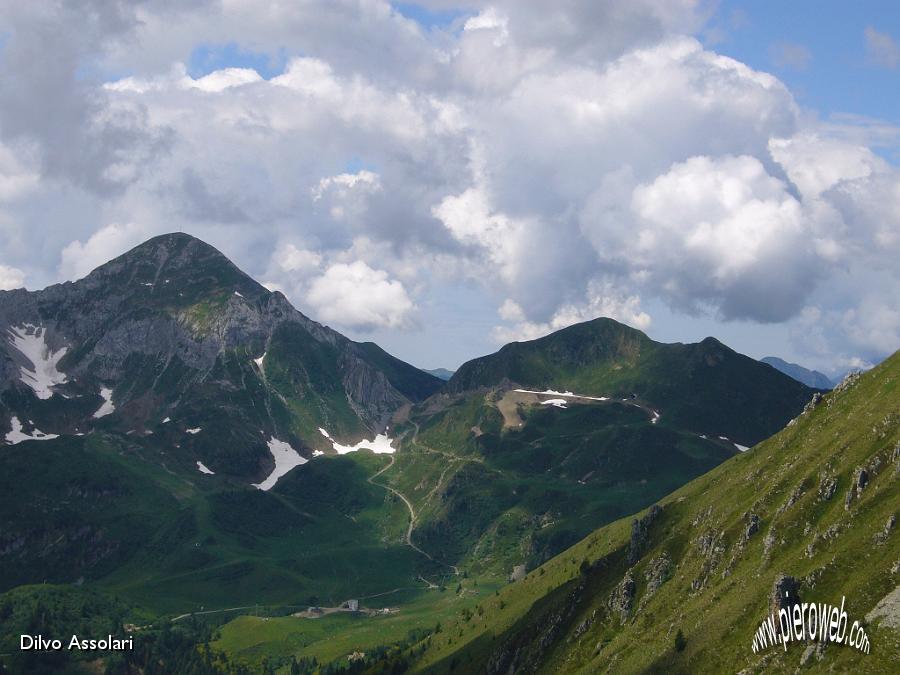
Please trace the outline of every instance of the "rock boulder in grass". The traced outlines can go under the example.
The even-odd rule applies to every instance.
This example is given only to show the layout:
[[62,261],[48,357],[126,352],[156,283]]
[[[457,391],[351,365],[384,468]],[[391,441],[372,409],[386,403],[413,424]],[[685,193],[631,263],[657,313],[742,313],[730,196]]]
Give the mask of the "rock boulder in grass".
[[626,621],[631,611],[636,593],[636,584],[633,576],[631,570],[629,570],[610,596],[608,602],[608,607],[611,613],[619,618],[622,623]]

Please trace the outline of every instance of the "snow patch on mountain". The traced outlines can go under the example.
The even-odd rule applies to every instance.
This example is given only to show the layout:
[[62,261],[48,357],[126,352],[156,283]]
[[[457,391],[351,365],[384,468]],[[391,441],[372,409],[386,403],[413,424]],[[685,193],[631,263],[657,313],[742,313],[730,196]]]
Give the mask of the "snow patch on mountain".
[[749,446],[744,446],[737,443],[725,436],[719,436],[719,439],[730,443],[735,446],[738,450],[742,452],[746,452],[749,448]]
[[100,408],[95,412],[93,413],[93,417],[98,419],[108,415],[115,411],[115,407],[112,401],[112,389],[104,387],[101,387],[100,394],[104,401]]
[[562,408],[567,408],[566,404],[566,400],[561,398],[552,398],[554,399],[549,399],[541,401],[541,405],[551,405],[555,407]]
[[26,366],[20,366],[20,378],[22,382],[31,388],[39,399],[50,399],[53,393],[52,388],[67,381],[66,375],[57,369],[57,364],[67,351],[66,347],[53,352],[47,344],[45,338],[45,328],[26,323],[22,327],[8,327],[7,341],[13,346],[32,364],[30,368]]
[[330,436],[329,432],[322,428],[319,428],[320,433],[328,439],[332,444],[333,449],[339,454],[342,455],[358,451],[362,449],[368,449],[377,454],[392,454],[397,450],[392,447],[393,440],[385,434],[377,434],[373,441],[363,440],[352,446],[340,444]]
[[527,393],[560,397],[569,398],[575,398],[589,400],[604,401],[608,401],[609,397],[597,397],[575,394],[570,391],[563,391],[565,392],[549,389],[544,391],[540,391],[523,389],[516,389],[513,391],[520,393]]
[[216,473],[202,463],[199,459],[196,463],[199,471],[204,474],[210,475],[214,475]]
[[192,428],[184,430],[189,434],[194,435],[195,435],[201,432],[203,428],[199,427],[196,427],[198,428]]
[[24,433],[22,425],[17,416],[11,417],[11,431],[8,432],[5,437],[6,442],[13,445],[28,440],[50,440],[59,437],[55,434],[45,434],[35,427],[32,431],[31,435]]
[[252,485],[261,490],[266,491],[270,489],[275,485],[279,478],[285,475],[292,469],[297,466],[307,463],[308,460],[302,456],[286,442],[278,440],[273,435],[268,442],[268,446],[275,462],[275,467],[269,476],[262,483]]

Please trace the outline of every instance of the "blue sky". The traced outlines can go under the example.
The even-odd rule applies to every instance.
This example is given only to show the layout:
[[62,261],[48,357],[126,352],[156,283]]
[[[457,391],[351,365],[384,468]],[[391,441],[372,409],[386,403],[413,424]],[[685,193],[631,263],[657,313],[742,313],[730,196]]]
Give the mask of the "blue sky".
[[193,78],[201,77],[221,68],[247,68],[255,70],[265,79],[269,79],[283,72],[288,58],[286,50],[280,49],[272,53],[259,52],[243,48],[234,41],[222,44],[201,44],[195,47],[191,52],[187,62],[188,72]]
[[[866,49],[865,30],[871,27],[900,41],[900,4],[889,0],[819,1],[808,0],[739,2],[732,0],[723,0],[709,26],[702,34],[705,43],[718,52],[742,61],[755,68],[773,73],[788,85],[799,103],[824,118],[843,113],[900,124],[900,71],[873,63]],[[808,56],[792,62],[779,59],[779,51],[785,46],[805,49]],[[897,146],[878,148],[887,159],[898,161]]]
[[459,9],[430,9],[414,3],[398,3],[394,2],[392,6],[404,16],[415,21],[428,30],[439,28],[448,28],[456,21],[461,18],[472,14],[473,12]]

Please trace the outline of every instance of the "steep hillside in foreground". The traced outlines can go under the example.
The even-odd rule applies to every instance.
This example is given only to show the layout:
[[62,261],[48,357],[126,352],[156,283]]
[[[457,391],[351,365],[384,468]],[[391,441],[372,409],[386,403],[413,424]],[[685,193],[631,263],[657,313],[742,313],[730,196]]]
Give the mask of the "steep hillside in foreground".
[[666,344],[653,341],[642,332],[607,318],[601,318],[568,327],[536,340],[508,344],[495,353],[469,361],[458,369],[445,388],[450,394],[511,384],[539,390],[552,389],[596,396],[636,397],[659,411],[677,427],[701,433],[725,436],[745,446],[750,446],[778,431],[812,397],[813,390],[768,366],[734,351],[711,337],[695,344]]
[[[891,610],[888,597],[900,583],[900,533],[896,524],[900,503],[900,352],[871,371],[848,379],[776,435],[672,493],[649,511],[604,527],[457,619],[407,654],[415,671],[509,673],[637,673],[836,672],[891,673],[900,659],[900,620],[895,599]],[[872,647],[868,655],[844,645],[770,647],[755,655],[750,646],[755,632],[770,610],[774,584],[783,574],[794,578],[801,601],[839,604],[844,596],[850,621],[862,620]]]
[[331,452],[331,444],[318,430],[322,426],[336,439],[355,441],[381,431],[391,413],[399,407],[425,398],[441,387],[441,381],[393,357],[371,343],[356,343],[296,311],[282,294],[269,291],[242,272],[215,248],[185,234],[168,234],[154,238],[91,272],[86,278],[35,291],[0,292],[0,443],[14,444],[24,440],[89,434],[95,431],[154,437],[159,448],[193,464],[247,484],[264,482],[279,467],[300,463],[316,450]]

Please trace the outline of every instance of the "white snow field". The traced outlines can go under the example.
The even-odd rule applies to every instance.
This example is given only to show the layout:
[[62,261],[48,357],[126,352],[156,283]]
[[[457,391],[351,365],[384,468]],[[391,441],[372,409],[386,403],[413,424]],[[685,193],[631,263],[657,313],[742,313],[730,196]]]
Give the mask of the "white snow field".
[[[566,399],[578,399],[600,401],[608,401],[610,397],[596,397],[576,394],[570,391],[559,391],[551,389],[541,391],[522,389],[513,390],[518,393],[527,393],[559,397],[565,398],[556,398],[540,401],[541,405],[551,405],[561,408],[566,408]],[[661,416],[659,412],[651,409],[651,423],[656,424]],[[630,399],[625,398],[621,401],[631,403]]]
[[263,370],[263,363],[266,356],[267,352],[263,351],[265,352],[258,358],[253,360],[259,368],[262,372]]
[[192,428],[184,430],[189,434],[194,435],[195,435],[201,432],[203,428],[199,427],[196,427],[198,428]]
[[342,455],[358,451],[362,449],[368,449],[377,454],[392,454],[397,450],[392,447],[393,439],[389,438],[386,434],[377,434],[373,441],[363,440],[352,446],[343,445],[334,440],[325,429],[319,428],[320,433],[327,438],[331,442],[334,449],[338,454]]
[[297,466],[307,463],[307,459],[303,457],[287,443],[272,437],[268,442],[268,446],[275,462],[275,467],[270,475],[263,482],[252,485],[261,490],[266,491],[270,489],[275,485],[279,478],[285,475],[292,469]]
[[112,401],[112,389],[104,387],[101,387],[100,394],[104,401],[100,408],[95,412],[93,414],[93,418],[101,418],[115,412],[115,407]]
[[607,397],[597,397],[575,394],[570,391],[563,392],[550,389],[543,391],[539,391],[523,389],[516,389],[515,392],[522,393],[527,393],[560,397],[571,398],[578,398],[587,400],[606,401],[610,399]]
[[198,460],[196,463],[199,471],[204,474],[210,475],[214,475],[216,473],[203,464],[203,463]]
[[32,365],[31,369],[25,366],[20,366],[20,379],[33,390],[39,399],[50,399],[53,393],[52,388],[67,381],[66,375],[57,370],[57,364],[67,351],[65,347],[55,352],[51,351],[45,340],[45,329],[31,324],[25,324],[20,327],[9,327],[7,339]]
[[6,434],[5,439],[7,443],[14,445],[23,441],[30,440],[49,440],[59,437],[55,434],[46,434],[35,428],[30,436],[22,431],[22,424],[16,416],[12,416],[11,421],[12,429]]

